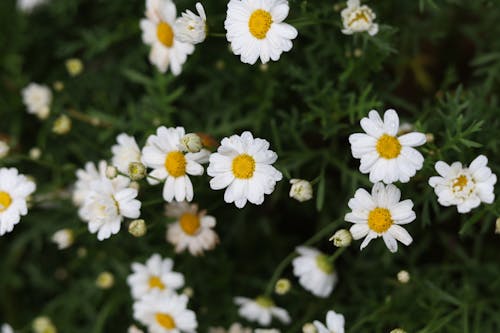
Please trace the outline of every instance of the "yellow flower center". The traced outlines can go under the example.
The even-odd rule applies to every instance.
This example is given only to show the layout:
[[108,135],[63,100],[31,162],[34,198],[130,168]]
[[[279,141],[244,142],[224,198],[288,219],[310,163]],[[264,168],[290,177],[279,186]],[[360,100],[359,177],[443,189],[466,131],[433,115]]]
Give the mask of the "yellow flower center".
[[393,136],[387,134],[383,134],[378,140],[376,145],[376,149],[380,156],[387,159],[392,159],[398,157],[401,151],[402,146],[397,138]]
[[327,256],[323,254],[320,254],[316,256],[316,263],[319,269],[325,273],[327,274],[331,274],[332,273],[334,269],[332,263],[328,260],[328,256]]
[[368,218],[368,225],[370,229],[378,233],[382,233],[387,231],[393,223],[392,217],[390,212],[388,209],[384,208],[377,207],[370,212]]
[[258,296],[255,301],[256,303],[262,307],[267,308],[273,307],[274,306],[274,302],[268,297],[264,296]]
[[186,172],[186,165],[187,163],[185,157],[183,153],[179,151],[171,151],[167,156],[165,160],[165,167],[168,172],[171,176],[176,177],[184,176]]
[[163,327],[169,330],[176,328],[176,325],[174,319],[169,314],[163,313],[156,313],[155,317],[157,322]]
[[255,160],[250,155],[246,154],[241,154],[234,158],[232,164],[232,171],[235,177],[242,179],[248,179],[252,177],[255,170]]
[[251,15],[248,23],[249,29],[252,35],[258,39],[264,39],[266,36],[273,22],[272,17],[270,13],[261,9],[259,9],[254,11]]
[[184,213],[181,217],[179,222],[182,229],[185,233],[192,236],[193,235],[197,232],[200,227],[200,220],[198,216],[194,214],[188,213]]
[[455,179],[453,184],[453,188],[457,187],[460,192],[466,185],[467,185],[468,181],[466,176],[465,175],[461,175]]
[[174,39],[174,33],[172,28],[168,23],[161,21],[157,26],[157,37],[160,42],[165,46],[169,48],[172,47]]
[[349,27],[350,26],[354,23],[360,20],[362,20],[366,22],[367,23],[369,23],[369,20],[364,11],[358,11],[355,16],[355,17],[351,19],[348,23]]
[[0,191],[0,212],[2,212],[6,211],[11,204],[12,203],[12,199],[10,195],[6,192],[2,191]]
[[164,290],[166,287],[158,276],[152,276],[149,280],[148,284],[150,289],[157,288],[161,290]]

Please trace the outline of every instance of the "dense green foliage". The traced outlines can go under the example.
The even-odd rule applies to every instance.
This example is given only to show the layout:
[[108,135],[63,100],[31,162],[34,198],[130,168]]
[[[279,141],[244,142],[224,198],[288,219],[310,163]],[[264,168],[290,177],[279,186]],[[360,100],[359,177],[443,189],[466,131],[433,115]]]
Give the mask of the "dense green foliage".
[[[314,244],[329,254],[336,250],[327,238],[338,228],[351,226],[343,220],[348,201],[359,187],[371,188],[368,177],[358,171],[359,162],[352,157],[347,137],[360,130],[359,121],[371,109],[395,108],[403,119],[414,124],[417,130],[434,135],[435,140],[419,149],[426,159],[423,169],[407,184],[398,184],[404,198],[414,200],[417,220],[407,226],[415,242],[392,255],[379,239],[360,253],[358,240],[335,262],[340,281],[329,299],[317,299],[300,286],[287,265],[282,275],[293,280],[293,290],[285,296],[272,296],[277,304],[289,310],[294,323],[280,327],[283,332],[299,332],[306,321],[323,320],[328,308],[346,315],[346,332],[387,332],[399,326],[410,332],[500,332],[500,290],[499,239],[494,233],[495,221],[500,215],[500,202],[481,206],[468,214],[458,214],[455,207],[441,207],[427,179],[435,174],[434,163],[439,160],[468,163],[480,154],[488,155],[493,173],[500,174],[499,146],[500,112],[500,12],[495,1],[428,0],[367,2],[377,14],[380,31],[376,36],[342,34],[339,10],[343,2],[291,0],[288,21],[300,31],[292,51],[264,67],[245,65],[231,53],[223,35],[226,1],[205,1],[211,35],[189,58],[180,77],[160,73],[147,61],[148,47],[142,44],[139,23],[144,11],[144,1],[55,0],[27,15],[18,11],[13,0],[1,0],[0,5],[0,135],[9,139],[11,154],[0,161],[0,166],[13,166],[36,179],[37,189],[30,212],[14,230],[0,239],[0,320],[27,333],[35,316],[49,315],[61,332],[124,332],[132,322],[132,300],[125,280],[132,261],[143,261],[155,252],[175,259],[175,269],[185,274],[187,283],[195,291],[189,306],[196,312],[202,333],[212,326],[227,326],[239,320],[232,298],[238,295],[253,297],[263,292],[277,266],[294,248],[328,227]],[[204,132],[218,139],[247,130],[269,141],[279,157],[276,166],[285,176],[262,206],[247,205],[243,210],[223,202],[223,191],[211,191],[206,175],[193,179],[196,201],[216,218],[221,244],[201,257],[174,254],[172,246],[165,242],[165,222],[161,187],[141,182],[142,218],[148,222],[148,233],[140,239],[128,234],[125,223],[120,233],[100,243],[79,219],[67,191],[75,180],[75,171],[89,161],[109,158],[116,135],[122,132],[135,136],[141,146],[159,125],[185,127],[189,132]],[[19,91],[31,81],[50,85],[61,80],[65,89],[55,93],[50,118],[44,121],[26,113]],[[315,179],[315,199],[302,204],[288,197],[289,178]],[[75,245],[60,252],[50,240],[51,234],[65,226],[77,231]],[[72,117],[72,130],[63,137],[52,132],[53,121],[62,113]],[[81,75],[70,78],[64,66],[66,58],[80,57],[86,67]],[[95,279],[102,270],[115,274],[115,285],[109,291],[96,288]],[[410,284],[397,283],[396,273],[404,268],[412,274]],[[40,160],[30,160],[28,153],[33,146],[43,151]],[[194,1],[177,0],[178,11],[194,7]]]

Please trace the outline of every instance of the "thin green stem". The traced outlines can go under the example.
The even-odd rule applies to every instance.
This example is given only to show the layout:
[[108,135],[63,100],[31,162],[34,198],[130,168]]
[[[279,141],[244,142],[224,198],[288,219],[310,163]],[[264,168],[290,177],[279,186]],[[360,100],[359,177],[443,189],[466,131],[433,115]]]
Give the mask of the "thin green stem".
[[338,248],[334,254],[328,257],[328,261],[331,263],[334,263],[337,258],[345,251],[346,247],[340,247],[342,248]]

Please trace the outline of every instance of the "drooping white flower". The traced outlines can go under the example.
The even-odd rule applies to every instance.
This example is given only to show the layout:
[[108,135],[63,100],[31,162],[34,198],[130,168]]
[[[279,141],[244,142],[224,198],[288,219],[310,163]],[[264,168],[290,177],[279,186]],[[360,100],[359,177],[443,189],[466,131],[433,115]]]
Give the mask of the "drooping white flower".
[[124,218],[137,219],[140,215],[141,202],[136,199],[138,192],[137,190],[129,187],[131,181],[123,176],[119,176],[112,180],[104,177],[91,182],[89,191],[83,205],[79,211],[80,217],[88,224],[88,228],[91,233],[97,233],[97,239],[102,240],[107,239],[113,234],[118,233],[121,227],[121,224]]
[[381,119],[378,112],[374,110],[370,111],[368,116],[361,120],[361,126],[366,133],[358,133],[350,135],[349,140],[353,157],[362,160],[359,169],[364,174],[369,173],[370,182],[375,183],[381,181],[387,184],[399,181],[405,183],[421,169],[423,165],[424,158],[417,150],[413,148],[424,144],[426,139],[424,134],[416,132],[409,133],[398,137],[397,134],[399,126],[399,118],[395,110],[389,109],[384,114],[384,120]]
[[238,208],[244,207],[248,201],[254,204],[259,205],[263,203],[265,194],[273,193],[276,182],[282,180],[282,174],[271,165],[277,160],[277,154],[269,149],[269,142],[265,140],[257,138],[254,139],[251,133],[247,131],[240,136],[236,135],[223,139],[217,151],[210,156],[210,163],[207,169],[208,176],[214,177],[210,182],[211,189],[218,190],[226,188],[224,196],[225,202],[230,203],[234,202]]
[[196,3],[196,7],[198,14],[198,16],[189,10],[182,13],[181,17],[177,18],[175,25],[175,37],[179,42],[194,44],[198,44],[204,41],[206,37],[207,33],[206,14],[202,4],[198,2]]
[[128,135],[124,133],[122,133],[117,136],[117,144],[112,146],[111,149],[113,155],[112,160],[112,165],[116,166],[119,171],[125,174],[129,174],[129,167],[130,163],[139,162],[141,161],[141,151],[134,137]]
[[290,182],[292,185],[290,189],[289,195],[290,197],[295,199],[300,202],[308,201],[308,200],[312,199],[313,195],[313,193],[312,186],[310,182],[302,179],[291,179]]
[[371,240],[382,236],[386,246],[393,253],[397,251],[398,246],[397,241],[399,241],[405,245],[411,244],[413,240],[410,235],[401,225],[407,224],[415,220],[416,216],[413,210],[413,202],[408,199],[400,202],[401,192],[397,187],[391,184],[385,186],[381,183],[377,183],[373,186],[371,194],[364,189],[358,189],[355,193],[354,198],[350,199],[348,204],[352,212],[345,214],[345,220],[354,224],[350,229],[351,234],[355,240],[365,237],[361,245],[361,250],[368,245]]
[[235,55],[240,55],[240,58],[243,63],[254,64],[260,57],[261,63],[266,63],[270,60],[277,61],[283,52],[287,52],[291,50],[293,45],[292,40],[296,38],[298,34],[297,30],[292,26],[283,22],[288,15],[289,7],[287,0],[270,0],[266,1],[256,0],[230,0],[227,6],[227,16],[224,23],[226,31],[227,40],[231,43],[231,49]]
[[442,161],[438,161],[435,165],[436,170],[440,176],[434,176],[429,179],[429,185],[433,187],[438,198],[438,202],[444,206],[449,206],[456,205],[459,213],[467,213],[479,206],[481,202],[492,204],[495,198],[494,191],[494,186],[497,180],[496,176],[487,165],[488,160],[484,155],[480,155],[472,161],[469,167],[463,167],[460,162],[455,162],[450,165]]
[[142,32],[142,39],[144,43],[151,46],[151,50],[149,56],[150,62],[156,66],[160,72],[165,73],[169,67],[173,75],[179,75],[182,70],[182,66],[186,61],[188,55],[192,54],[194,50],[194,45],[187,43],[183,43],[175,38],[174,26],[176,18],[176,5],[170,0],[146,0],[146,10],[145,14],[146,18],[141,20],[140,25]]
[[0,332],[3,333],[14,333],[14,331],[12,327],[8,324],[3,324],[1,327]]
[[344,333],[345,319],[342,314],[338,314],[334,311],[327,311],[326,322],[326,326],[322,323],[316,320],[313,322],[318,332],[319,333]]
[[58,249],[60,250],[68,248],[73,244],[74,240],[74,234],[72,230],[70,229],[61,229],[54,233],[51,239],[53,243],[57,245]]
[[36,83],[31,83],[21,91],[22,94],[23,102],[27,108],[28,113],[35,114],[38,118],[42,119],[46,119],[50,112],[50,108],[52,100],[52,94],[51,89],[44,85],[40,85]]
[[299,256],[293,260],[293,274],[299,278],[299,283],[307,290],[319,297],[328,297],[331,293],[337,281],[337,275],[334,269],[333,264],[328,261],[328,257],[323,253],[311,247],[300,246],[295,249],[299,254]]
[[134,318],[144,325],[148,327],[149,332],[154,333],[177,333],[181,332],[192,333],[196,331],[197,325],[196,314],[192,311],[187,309],[188,297],[185,295],[177,295],[167,291],[153,290],[134,303],[133,307],[134,311]]
[[185,135],[185,131],[183,127],[169,128],[162,126],[157,129],[156,135],[150,135],[147,140],[146,144],[142,151],[142,162],[154,170],[149,174],[148,181],[151,184],[157,184],[164,179],[163,196],[164,200],[168,202],[175,200],[180,202],[185,200],[190,202],[193,198],[193,187],[189,175],[194,176],[198,176],[203,174],[204,170],[201,163],[206,163],[208,159],[209,153],[206,149],[202,149],[199,153],[186,153],[182,151],[181,138]]
[[236,305],[240,306],[238,312],[240,316],[250,321],[256,322],[260,325],[265,326],[269,326],[274,316],[283,323],[288,324],[291,320],[288,312],[284,309],[277,307],[271,299],[265,296],[260,296],[255,299],[251,299],[243,297],[236,297],[234,300]]
[[137,300],[153,290],[165,290],[170,292],[174,292],[184,286],[184,276],[180,273],[172,271],[174,263],[172,259],[168,258],[162,259],[159,254],[154,254],[146,261],[145,265],[136,262],[131,265],[133,273],[128,276],[127,281],[130,287],[133,298]]
[[26,13],[30,13],[31,12],[37,7],[43,4],[48,2],[48,0],[17,0],[17,7],[22,11]]
[[360,0],[347,0],[347,8],[342,10],[341,15],[343,22],[343,28],[342,32],[347,35],[350,35],[354,33],[365,32],[372,36],[378,33],[378,24],[374,23],[376,16],[374,12],[369,7],[365,5],[360,5]]
[[75,184],[72,197],[73,203],[77,206],[81,206],[84,202],[87,197],[91,189],[91,184],[95,181],[106,176],[107,163],[104,161],[99,161],[97,165],[93,162],[86,162],[84,169],[78,169],[76,172],[77,180]]
[[190,205],[186,202],[176,202],[166,205],[166,215],[178,219],[173,223],[169,223],[167,231],[167,240],[175,246],[175,251],[178,253],[188,250],[194,256],[202,255],[204,251],[211,250],[216,246],[219,240],[217,233],[213,229],[216,224],[216,219],[212,216],[206,215],[206,211],[202,211],[198,212],[198,207],[196,204]]
[[36,187],[35,183],[22,174],[20,174],[16,168],[0,168],[0,236],[12,231],[15,225],[20,222],[21,216],[25,216],[28,212],[27,203],[27,197],[35,191]]

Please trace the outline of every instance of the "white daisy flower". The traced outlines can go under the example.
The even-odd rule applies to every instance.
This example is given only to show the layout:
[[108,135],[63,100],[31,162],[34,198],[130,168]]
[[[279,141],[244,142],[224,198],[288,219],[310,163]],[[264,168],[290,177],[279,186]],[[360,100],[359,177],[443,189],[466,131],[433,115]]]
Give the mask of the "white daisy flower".
[[72,197],[73,203],[77,206],[81,206],[84,202],[88,195],[91,189],[92,182],[100,179],[106,176],[107,162],[100,160],[97,165],[93,162],[86,162],[84,169],[78,169],[76,172],[77,180],[75,184]]
[[373,186],[371,195],[364,189],[358,189],[355,193],[355,197],[349,200],[348,205],[353,211],[345,215],[345,220],[354,224],[350,229],[351,234],[355,240],[365,237],[360,248],[361,250],[368,245],[371,240],[375,238],[382,237],[388,249],[392,252],[396,252],[398,247],[397,240],[407,246],[412,243],[413,239],[410,235],[401,225],[410,223],[417,217],[413,209],[413,202],[408,199],[400,202],[401,194],[400,190],[395,186],[391,184],[385,186],[381,183],[377,183]]
[[132,274],[128,276],[127,281],[131,289],[131,292],[134,299],[139,299],[152,290],[164,290],[172,292],[176,291],[184,286],[184,278],[183,274],[176,272],[172,270],[174,263],[172,259],[168,258],[162,259],[159,254],[154,254],[146,261],[145,265],[138,263],[132,263]]
[[194,50],[194,45],[187,43],[183,43],[175,38],[174,27],[176,16],[176,6],[171,0],[146,0],[146,18],[141,20],[140,25],[142,32],[142,38],[144,43],[151,46],[151,50],[149,56],[150,62],[156,66],[160,72],[165,73],[169,67],[174,75],[179,75],[182,70],[182,66],[186,61],[188,55],[192,54]]
[[267,326],[271,323],[273,316],[283,323],[288,325],[291,321],[291,318],[286,310],[275,306],[274,302],[269,298],[265,296],[260,296],[255,299],[256,300],[243,297],[236,297],[234,300],[236,305],[240,306],[238,312],[240,316],[250,321],[256,322],[260,325]]
[[295,249],[299,254],[299,256],[293,260],[293,274],[299,278],[299,283],[307,290],[319,297],[328,297],[331,293],[337,281],[337,276],[332,263],[328,261],[328,256],[316,249],[304,246],[300,246]]
[[206,37],[207,33],[206,14],[202,4],[198,2],[196,3],[196,7],[198,14],[198,16],[189,10],[184,11],[181,17],[177,18],[175,25],[175,37],[179,42],[194,44],[198,44],[204,41]]
[[27,215],[28,211],[26,200],[28,196],[35,192],[36,186],[34,182],[27,179],[27,177],[19,173],[16,168],[0,168],[0,236],[12,231],[15,225],[20,222],[21,216]]
[[137,162],[141,162],[141,151],[134,137],[129,135],[122,133],[117,136],[117,144],[112,146],[111,149],[113,155],[112,160],[112,165],[116,166],[119,171],[125,174],[129,174],[129,167],[130,163]]
[[376,110],[370,111],[368,117],[363,118],[360,123],[362,128],[368,134],[358,133],[350,135],[349,140],[353,157],[362,160],[359,169],[364,174],[369,173],[370,182],[375,183],[381,181],[388,184],[398,181],[405,183],[421,169],[423,165],[424,158],[417,150],[413,148],[424,144],[426,139],[424,134],[416,132],[409,133],[398,137],[397,134],[399,126],[399,118],[395,110],[390,109],[385,112],[383,122]]
[[148,331],[152,333],[179,333],[181,332],[194,333],[198,325],[195,314],[193,311],[187,309],[188,297],[185,295],[178,295],[164,291],[154,290],[135,302],[133,306],[134,312],[134,318],[144,325],[148,327]]
[[376,16],[375,14],[368,6],[364,5],[361,6],[359,0],[347,0],[347,8],[341,11],[341,15],[343,22],[344,29],[342,31],[343,34],[350,35],[356,33],[367,31],[369,35],[374,36],[378,31],[378,24],[374,23]]
[[459,161],[449,165],[442,161],[438,161],[435,165],[436,170],[440,176],[434,176],[429,179],[429,185],[433,187],[438,198],[438,202],[443,206],[447,206],[456,205],[459,213],[467,213],[479,206],[481,202],[492,204],[495,198],[494,191],[494,185],[496,184],[497,178],[487,166],[488,160],[484,155],[480,155],[471,163],[469,167],[463,167]]
[[46,119],[50,112],[50,107],[52,100],[52,94],[51,89],[44,85],[40,85],[36,83],[31,83],[21,91],[21,95],[22,93],[23,102],[27,108],[28,113],[37,115],[41,119]]
[[90,185],[90,190],[79,212],[80,217],[88,224],[88,228],[91,233],[97,233],[97,238],[101,241],[108,238],[113,234],[117,234],[121,227],[121,223],[125,217],[133,219],[140,217],[141,202],[135,199],[138,194],[137,190],[129,187],[131,181],[123,176],[119,176],[113,180],[103,177],[98,180],[92,181]]
[[12,327],[8,324],[3,324],[0,329],[0,333],[14,333],[14,331]]
[[269,149],[269,142],[265,140],[257,138],[254,139],[251,133],[247,131],[240,136],[236,135],[223,139],[217,151],[210,156],[210,163],[207,169],[208,176],[214,177],[210,182],[211,189],[219,190],[227,187],[224,196],[225,202],[230,203],[234,202],[238,208],[244,207],[248,201],[254,204],[261,205],[264,200],[264,194],[269,194],[273,192],[276,182],[282,180],[282,174],[271,165],[277,160],[277,154]]
[[345,321],[343,314],[338,314],[334,311],[328,311],[326,318],[326,326],[322,323],[316,320],[313,322],[318,332],[319,333],[344,333],[344,329]]
[[231,44],[231,49],[235,55],[240,55],[240,58],[243,63],[254,64],[260,56],[261,63],[267,63],[270,59],[274,61],[279,60],[281,53],[290,51],[292,48],[292,40],[296,38],[298,34],[297,30],[292,26],[283,22],[288,15],[289,7],[287,0],[270,0],[266,1],[256,0],[230,0],[228,4],[227,15],[224,25],[227,32],[226,35],[227,39]]
[[201,164],[207,162],[209,153],[206,149],[202,149],[199,153],[186,153],[182,151],[181,139],[185,135],[185,131],[183,127],[169,128],[162,126],[157,129],[156,135],[150,135],[147,140],[146,144],[142,151],[142,162],[147,166],[154,169],[149,175],[148,180],[149,184],[157,184],[161,181],[165,180],[163,191],[163,197],[165,201],[170,202],[174,200],[181,202],[185,200],[190,201],[193,199],[193,187],[188,175],[197,176],[202,175],[204,170]]
[[72,230],[70,229],[62,229],[57,231],[56,231],[51,238],[52,242],[56,244],[59,250],[65,249],[70,247],[73,244],[74,240],[74,234]]
[[0,159],[1,159],[8,155],[9,151],[10,151],[10,147],[7,142],[1,139],[0,140]]
[[202,255],[204,251],[211,250],[216,246],[219,241],[218,235],[213,229],[216,224],[216,219],[212,216],[206,215],[206,211],[202,211],[198,212],[198,207],[196,204],[190,205],[186,202],[175,203],[171,203],[166,206],[166,215],[177,219],[175,222],[168,225],[167,236],[167,240],[175,246],[175,251],[179,253],[188,249],[191,254],[195,256]]

